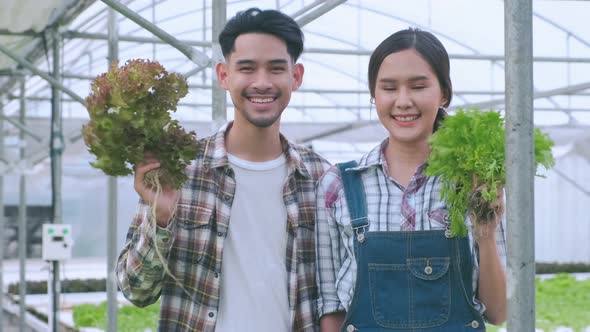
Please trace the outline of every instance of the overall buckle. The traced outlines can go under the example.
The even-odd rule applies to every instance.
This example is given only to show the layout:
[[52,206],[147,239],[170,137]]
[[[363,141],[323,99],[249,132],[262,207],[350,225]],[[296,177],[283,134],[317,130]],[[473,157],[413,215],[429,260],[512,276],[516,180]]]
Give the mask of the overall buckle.
[[359,242],[359,243],[363,243],[365,239],[365,235],[366,229],[368,225],[362,225],[364,226],[354,227],[353,229]]

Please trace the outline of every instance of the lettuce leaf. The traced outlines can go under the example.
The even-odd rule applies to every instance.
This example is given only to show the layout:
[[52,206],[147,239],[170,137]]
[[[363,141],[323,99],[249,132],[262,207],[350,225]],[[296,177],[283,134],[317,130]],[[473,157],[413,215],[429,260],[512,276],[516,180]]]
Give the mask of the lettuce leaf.
[[[474,208],[469,206],[469,196],[475,187],[481,187],[481,198],[488,203],[496,199],[498,188],[505,186],[505,135],[504,120],[499,113],[492,111],[482,111],[477,109],[458,110],[455,115],[447,116],[437,131],[430,138],[431,150],[426,174],[430,176],[440,176],[442,181],[441,198],[445,200],[449,208],[450,229],[452,236],[467,236],[467,229],[464,221],[465,214]],[[551,168],[555,162],[551,150],[553,143],[548,135],[535,128],[534,133],[535,173],[539,164],[543,165],[547,169]]]
[[140,59],[128,60],[121,68],[114,62],[107,72],[97,77],[91,84],[91,92],[86,101],[90,120],[82,129],[83,137],[90,153],[96,156],[96,161],[90,164],[110,176],[123,176],[132,174],[134,166],[144,159],[144,153],[149,152],[155,155],[160,161],[163,174],[159,179],[162,186],[180,188],[186,180],[184,169],[196,155],[197,147],[196,135],[193,131],[186,133],[176,120],[172,120],[170,113],[177,110],[178,101],[188,93],[188,86],[185,78],[175,73],[169,73],[158,62]]

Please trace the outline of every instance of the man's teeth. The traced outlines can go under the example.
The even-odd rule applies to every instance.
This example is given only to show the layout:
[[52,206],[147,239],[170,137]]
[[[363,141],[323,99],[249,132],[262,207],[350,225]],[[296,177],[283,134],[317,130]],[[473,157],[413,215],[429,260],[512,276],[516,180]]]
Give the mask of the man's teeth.
[[271,97],[265,97],[263,98],[250,98],[250,102],[251,101],[255,103],[269,103],[273,101],[275,99]]
[[405,116],[393,116],[396,120],[404,122],[408,121],[412,121],[418,119],[419,115],[409,115]]

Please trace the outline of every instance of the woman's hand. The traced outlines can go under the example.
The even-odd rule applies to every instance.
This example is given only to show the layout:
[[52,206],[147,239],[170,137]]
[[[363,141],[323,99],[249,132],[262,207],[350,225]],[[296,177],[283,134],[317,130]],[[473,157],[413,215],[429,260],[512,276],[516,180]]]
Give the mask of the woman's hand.
[[483,186],[478,184],[478,180],[477,175],[473,174],[473,181],[474,187],[469,199],[469,209],[468,213],[474,229],[474,236],[478,241],[488,238],[491,240],[495,241],[495,232],[497,225],[501,222],[504,212],[503,186],[498,186],[495,199],[488,201],[484,200],[481,190]]

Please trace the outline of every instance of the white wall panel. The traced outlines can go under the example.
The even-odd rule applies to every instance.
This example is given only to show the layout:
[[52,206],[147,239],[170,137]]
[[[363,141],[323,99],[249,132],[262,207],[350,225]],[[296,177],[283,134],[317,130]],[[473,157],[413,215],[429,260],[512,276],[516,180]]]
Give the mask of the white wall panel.
[[576,182],[586,193],[576,187],[555,172],[549,171],[546,178],[537,178],[535,184],[535,252],[537,262],[547,262],[572,263],[577,262],[590,263],[590,197],[587,193],[590,192],[590,162],[576,154],[569,154],[558,160],[555,168],[563,173]]

